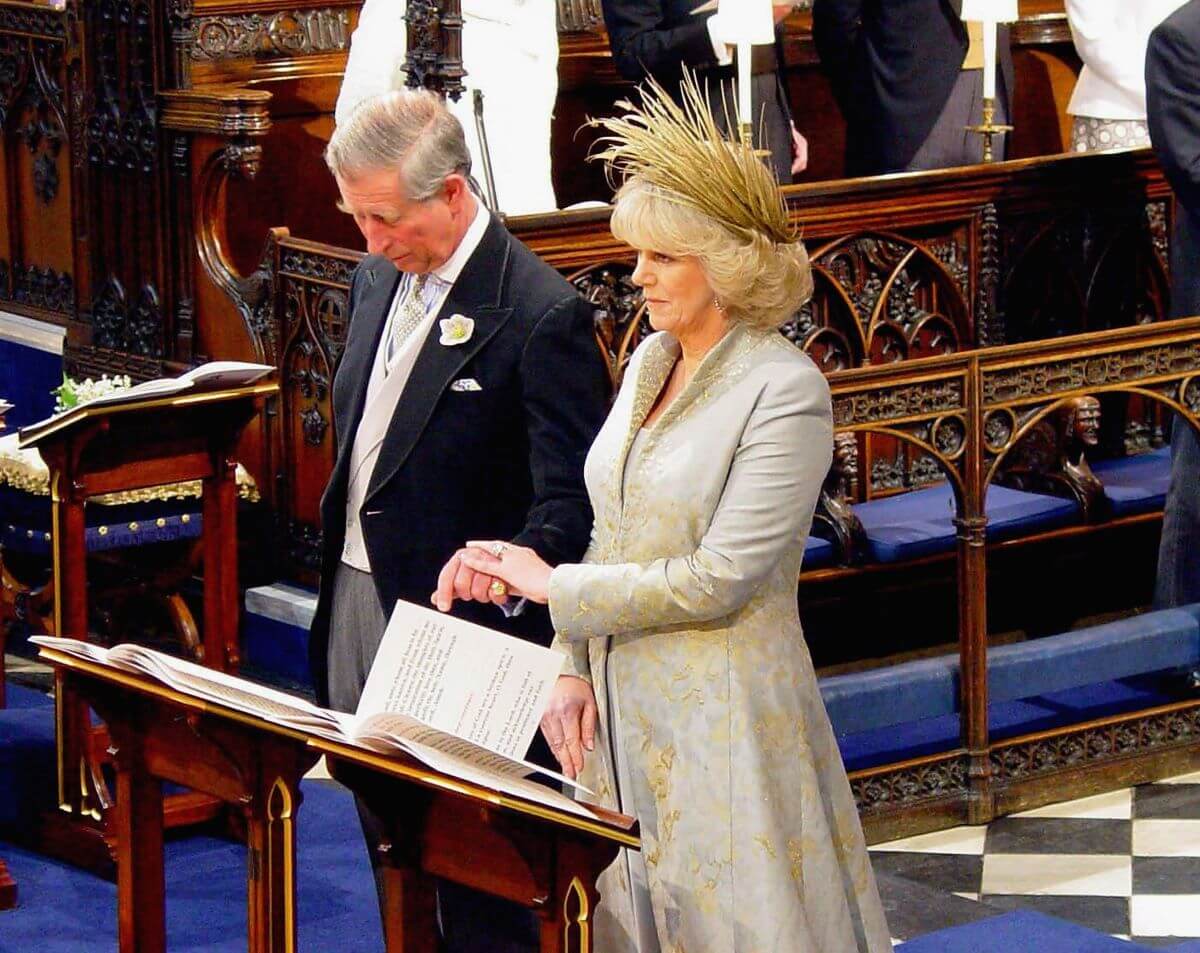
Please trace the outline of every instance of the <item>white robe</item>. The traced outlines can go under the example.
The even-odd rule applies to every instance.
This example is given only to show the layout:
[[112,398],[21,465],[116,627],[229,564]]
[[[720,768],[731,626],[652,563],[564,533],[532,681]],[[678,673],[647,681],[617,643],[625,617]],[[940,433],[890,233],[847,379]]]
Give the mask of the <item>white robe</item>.
[[[512,216],[555,210],[556,206],[551,177],[551,120],[557,93],[558,40],[554,0],[463,0],[463,53],[466,93],[449,105],[464,127],[477,181],[484,183],[483,165],[473,112],[472,90],[479,89],[484,93],[484,115],[500,210]],[[362,100],[403,86],[406,37],[404,14],[407,0],[365,0],[352,40],[345,74],[335,111],[336,122],[342,123]]]

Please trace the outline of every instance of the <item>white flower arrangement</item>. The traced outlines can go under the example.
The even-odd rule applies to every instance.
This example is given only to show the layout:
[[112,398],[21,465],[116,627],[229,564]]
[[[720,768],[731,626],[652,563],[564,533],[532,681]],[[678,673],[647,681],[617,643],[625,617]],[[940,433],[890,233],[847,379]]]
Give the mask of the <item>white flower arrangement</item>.
[[116,375],[111,377],[105,374],[98,380],[87,378],[81,381],[77,381],[64,374],[62,384],[50,392],[56,397],[54,414],[59,414],[89,400],[130,389],[133,385],[129,375]]

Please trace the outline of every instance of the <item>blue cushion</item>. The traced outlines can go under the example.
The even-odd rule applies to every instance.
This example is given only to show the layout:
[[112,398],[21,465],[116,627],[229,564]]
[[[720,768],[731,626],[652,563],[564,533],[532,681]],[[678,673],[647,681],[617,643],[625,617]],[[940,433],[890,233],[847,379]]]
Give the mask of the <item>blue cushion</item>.
[[937,658],[912,661],[856,673],[823,678],[818,681],[822,698],[836,733],[847,734],[953,714],[958,710],[958,664],[955,656],[944,656]]
[[813,569],[828,565],[833,561],[834,549],[833,544],[824,539],[810,534],[805,545],[802,569]]
[[[956,543],[953,494],[947,482],[936,486],[854,505],[866,533],[868,554],[873,561],[887,564],[953,550]],[[1030,493],[993,485],[987,491],[986,514],[988,519],[987,536],[988,540],[998,540],[1054,528],[1072,522],[1079,513],[1076,501],[1046,495]]]
[[1099,461],[1091,467],[1104,486],[1105,494],[1111,503],[1113,514],[1117,516],[1132,515],[1162,509],[1170,480],[1171,460],[1169,446],[1155,451],[1117,459]]
[[988,657],[989,699],[993,701],[1013,700],[1112,680],[1137,674],[1194,664],[1200,659],[1200,628],[1192,612],[1171,609],[1158,611],[1070,632],[990,649]]
[[[180,539],[198,538],[202,530],[202,514],[186,511],[198,505],[199,501],[190,499],[175,501],[152,501],[119,505],[88,504],[85,509],[85,533],[87,552],[94,552]],[[22,492],[9,487],[0,487],[0,546],[19,552],[44,555],[51,551],[51,508],[49,498]]]

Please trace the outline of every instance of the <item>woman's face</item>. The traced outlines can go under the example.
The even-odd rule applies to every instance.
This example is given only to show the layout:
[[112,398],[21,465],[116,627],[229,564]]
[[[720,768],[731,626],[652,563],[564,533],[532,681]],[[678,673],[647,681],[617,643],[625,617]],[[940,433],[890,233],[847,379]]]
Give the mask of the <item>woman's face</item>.
[[640,249],[632,280],[643,292],[651,325],[656,330],[666,331],[678,337],[704,332],[726,319],[716,306],[714,294],[697,257],[676,257],[648,249]]

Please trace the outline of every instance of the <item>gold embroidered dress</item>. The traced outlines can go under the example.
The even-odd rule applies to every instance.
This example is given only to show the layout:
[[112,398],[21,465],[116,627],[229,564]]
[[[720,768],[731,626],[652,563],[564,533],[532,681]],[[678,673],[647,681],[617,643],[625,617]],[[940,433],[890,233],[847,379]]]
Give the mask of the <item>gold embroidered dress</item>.
[[592,681],[599,709],[596,751],[587,754],[582,780],[608,805],[638,817],[644,852],[626,852],[602,875],[596,953],[884,953],[892,948],[851,793],[802,634],[796,603],[796,579],[821,483],[830,465],[832,433],[828,386],[809,359],[778,334],[735,325],[708,354],[679,396],[629,450],[678,357],[678,344],[668,334],[654,334],[635,352],[616,403],[588,456],[585,475],[596,519],[584,564],[557,566],[550,579],[550,607],[557,633],[555,646],[571,658],[566,671]]

